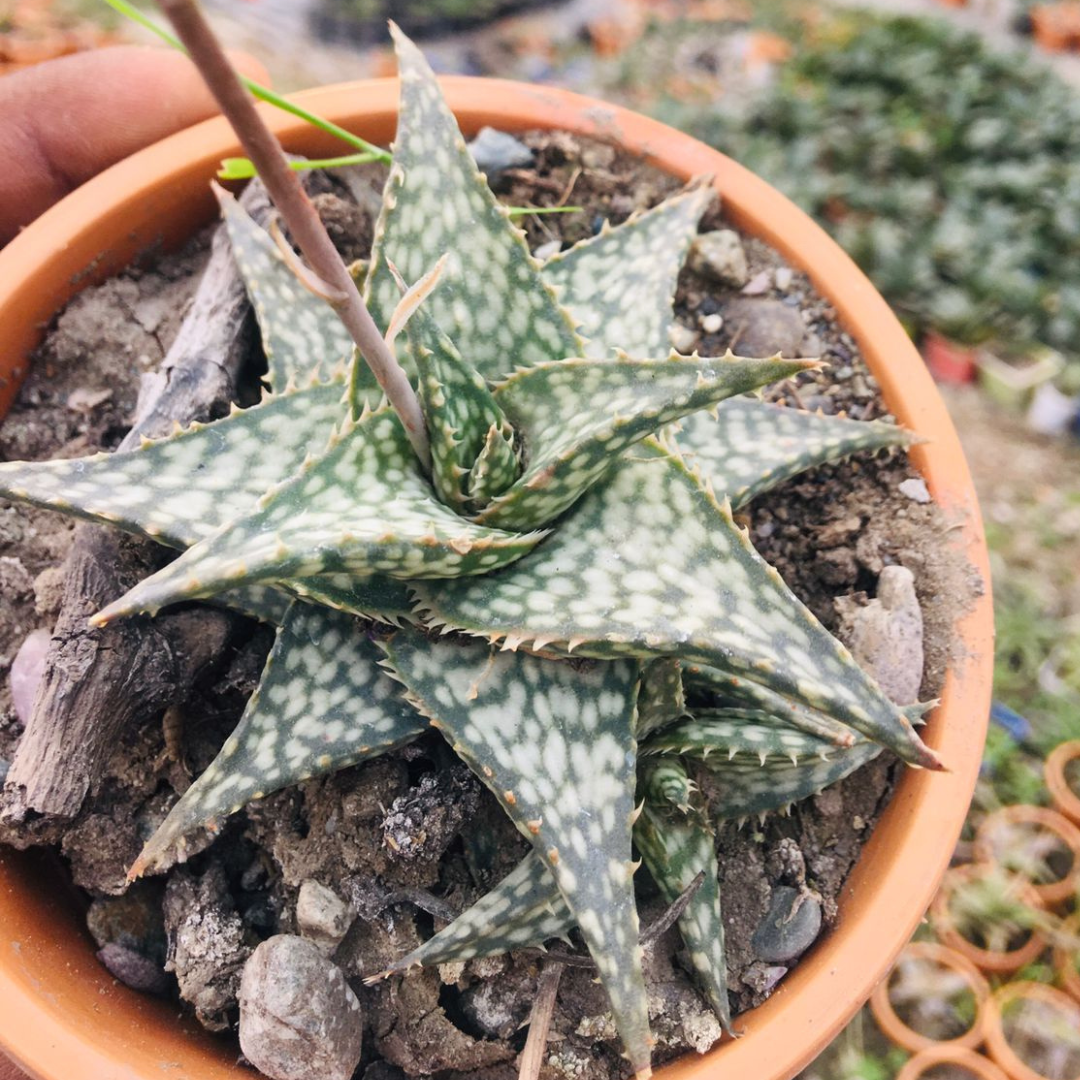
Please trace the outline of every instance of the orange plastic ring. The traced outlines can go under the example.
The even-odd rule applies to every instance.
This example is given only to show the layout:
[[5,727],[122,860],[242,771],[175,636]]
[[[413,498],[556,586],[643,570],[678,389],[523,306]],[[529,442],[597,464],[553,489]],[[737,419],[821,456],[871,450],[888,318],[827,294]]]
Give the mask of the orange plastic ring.
[[1060,813],[1076,825],[1080,825],[1080,797],[1072,789],[1067,781],[1066,772],[1068,765],[1072,762],[1080,759],[1080,739],[1058,745],[1051,753],[1044,764],[1044,777],[1055,807]]
[[[1049,1080],[1022,1060],[1009,1043],[1004,1027],[1004,1008],[1016,999],[1023,998],[1042,1002],[1070,1014],[1074,1030],[1080,1031],[1080,1004],[1061,991],[1041,983],[1022,981],[1006,984],[992,995],[987,1005],[985,1030],[987,1050],[992,1058],[1012,1080]],[[1079,1075],[1066,1080],[1080,1080]]]
[[[992,864],[978,863],[955,868],[949,871],[930,909],[934,930],[941,941],[969,959],[985,974],[1011,974],[1037,959],[1047,946],[1045,936],[1034,928],[1026,942],[1016,949],[1005,952],[985,949],[976,945],[964,936],[956,926],[949,904],[957,886],[991,873],[1000,873],[999,868]],[[1043,903],[1030,884],[1019,878],[1010,878],[1016,889],[1018,898],[1028,906],[1038,911],[1043,911]]]
[[[1061,987],[1080,1002],[1080,969],[1077,965],[1080,950],[1069,949],[1062,944],[1056,944],[1053,955],[1054,966]],[[1077,911],[1061,925],[1060,931],[1063,936],[1080,939],[1080,911]]]
[[886,1036],[897,1045],[914,1054],[931,1047],[977,1047],[983,1040],[983,1016],[985,1003],[991,994],[989,984],[972,961],[954,949],[936,942],[913,942],[906,946],[897,962],[898,966],[906,960],[921,959],[935,963],[961,975],[976,998],[976,1014],[972,1027],[955,1038],[944,1040],[933,1039],[905,1023],[896,1012],[891,999],[890,984],[893,972],[878,984],[870,999],[870,1006],[876,1022]]
[[974,854],[978,862],[999,863],[1010,873],[1017,873],[1002,862],[994,845],[994,833],[1001,825],[1028,824],[1055,834],[1070,851],[1072,862],[1068,873],[1059,880],[1041,883],[1030,879],[1030,884],[1045,906],[1053,907],[1076,895],[1080,880],[1080,830],[1065,816],[1049,808],[1026,805],[1012,805],[1003,807],[984,818],[977,831],[974,843]]
[[897,1075],[896,1080],[920,1080],[934,1067],[945,1064],[957,1066],[966,1071],[976,1080],[1010,1080],[1000,1067],[988,1058],[967,1047],[957,1046],[951,1043],[937,1043],[919,1052],[905,1063]]

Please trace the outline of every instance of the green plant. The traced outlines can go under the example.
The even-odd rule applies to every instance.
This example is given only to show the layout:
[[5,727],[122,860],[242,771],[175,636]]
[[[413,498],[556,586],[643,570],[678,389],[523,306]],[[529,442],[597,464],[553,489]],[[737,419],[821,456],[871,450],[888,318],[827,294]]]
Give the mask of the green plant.
[[[390,971],[540,942],[577,924],[596,964],[633,1069],[649,1075],[650,1042],[633,881],[632,843],[667,897],[679,896],[705,872],[678,923],[705,993],[724,1024],[729,1022],[713,828],[716,821],[776,810],[837,780],[887,746],[913,765],[939,766],[913,729],[926,706],[895,707],[754,551],[731,509],[808,466],[858,451],[906,444],[903,430],[780,409],[741,394],[814,365],[808,360],[680,357],[666,347],[676,275],[712,193],[700,185],[539,265],[477,171],[428,66],[413,45],[397,33],[402,81],[400,127],[365,285],[366,304],[385,336],[378,347],[398,351],[418,393],[426,436],[416,439],[381,394],[338,317],[348,300],[221,195],[223,212],[260,324],[269,369],[262,403],[122,455],[0,466],[2,494],[149,536],[184,553],[95,617],[97,623],[199,597],[239,608],[280,627],[260,685],[219,756],[179,801],[131,871],[153,870],[194,830],[273,790],[368,759],[436,727],[495,795],[534,850],[494,891]],[[701,768],[723,781],[706,801],[693,778]],[[688,710],[683,675],[701,705]]]
[[1020,352],[1037,340],[1072,354],[1080,327],[1080,292],[1072,272],[1080,241],[1080,108],[1069,88],[1045,67],[1019,54],[997,53],[978,37],[936,19],[845,12],[824,14],[812,30],[790,35],[798,47],[769,90],[753,97],[730,94],[704,108],[665,98],[651,104],[652,111],[724,150],[772,181],[826,226],[907,319],[969,343],[996,337]]

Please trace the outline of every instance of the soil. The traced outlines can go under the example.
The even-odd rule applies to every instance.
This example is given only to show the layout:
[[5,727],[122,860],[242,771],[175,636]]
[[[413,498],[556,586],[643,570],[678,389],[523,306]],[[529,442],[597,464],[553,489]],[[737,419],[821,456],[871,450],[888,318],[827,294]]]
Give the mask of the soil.
[[[296,899],[303,881],[318,880],[349,904],[357,917],[334,956],[362,1002],[367,1029],[358,1080],[399,1080],[407,1076],[513,1080],[542,961],[532,952],[452,965],[367,987],[359,979],[407,951],[482,894],[517,863],[527,847],[493,799],[433,733],[399,752],[271,796],[231,817],[217,837],[192,844],[189,862],[123,896],[125,868],[181,790],[208,764],[238,719],[271,642],[270,631],[253,625],[245,638],[233,640],[227,661],[167,719],[127,733],[99,788],[62,844],[76,882],[95,898],[90,923],[106,964],[123,981],[144,983],[147,958],[175,975],[177,992],[213,1030],[234,1025],[240,968],[256,944],[273,933],[296,933]],[[860,593],[872,598],[881,568],[898,562],[913,571],[925,620],[924,700],[936,696],[948,661],[954,620],[972,594],[972,572],[944,551],[948,523],[936,508],[900,492],[901,482],[918,478],[901,453],[884,453],[808,473],[742,511],[757,546],[829,628],[840,628],[834,599]],[[161,359],[206,253],[205,235],[181,252],[132,269],[76,298],[58,318],[0,435],[2,458],[66,457],[116,445],[131,420],[139,376]],[[836,923],[839,892],[893,789],[898,765],[885,754],[847,780],[763,824],[723,829],[718,841],[725,912],[731,1005],[736,1015],[764,1000],[788,969],[757,960],[750,940],[778,886],[794,886],[820,897],[826,931]],[[805,407],[867,419],[884,414],[878,391],[853,342],[802,273],[790,273],[770,249],[744,237],[752,282],[767,271],[761,295],[750,300],[684,271],[677,296],[677,317],[706,355],[736,344],[748,331],[747,302],[783,305],[799,351],[830,360],[828,373],[805,375],[774,392]],[[532,245],[572,242],[664,198],[677,184],[611,147],[555,132],[523,136],[535,152],[534,168],[506,173],[496,188],[512,205],[569,202],[586,208],[582,214],[526,217],[522,223]],[[61,517],[0,504],[0,558],[7,601],[0,610],[0,676],[31,629],[50,626],[58,606],[57,577],[72,531]],[[626,1074],[602,992],[589,971],[567,968],[562,978],[542,1080],[616,1078]],[[674,929],[647,950],[646,965],[658,1062],[714,1044],[720,1027],[687,978]],[[371,218],[340,194],[320,197],[336,240],[354,259],[370,244]],[[20,732],[5,678],[0,685],[0,757],[10,760]],[[641,911],[646,926],[662,914],[663,906],[642,872]],[[710,212],[703,229],[724,227],[722,206]]]

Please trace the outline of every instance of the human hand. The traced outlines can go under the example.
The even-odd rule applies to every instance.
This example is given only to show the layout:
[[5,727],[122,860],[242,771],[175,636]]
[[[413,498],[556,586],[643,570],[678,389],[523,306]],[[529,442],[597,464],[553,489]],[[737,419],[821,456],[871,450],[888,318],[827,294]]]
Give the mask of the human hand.
[[[122,46],[75,54],[0,78],[0,159],[5,163],[0,175],[0,246],[70,191],[109,166],[156,140],[217,113],[218,109],[191,62],[178,53],[148,47]],[[266,74],[257,61],[241,53],[231,58],[243,74],[265,82]]]

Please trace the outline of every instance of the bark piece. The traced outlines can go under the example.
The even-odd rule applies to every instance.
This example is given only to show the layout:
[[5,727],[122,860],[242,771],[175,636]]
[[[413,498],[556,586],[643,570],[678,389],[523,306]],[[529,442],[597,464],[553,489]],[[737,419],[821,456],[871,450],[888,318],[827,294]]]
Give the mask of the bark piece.
[[[186,611],[152,620],[125,620],[103,630],[88,628],[88,617],[161,565],[161,549],[99,526],[79,525],[65,568],[64,598],[29,722],[10,770],[0,805],[0,818],[14,842],[50,842],[63,824],[77,817],[123,727],[162,710],[184,692],[215,658],[223,642],[221,613]],[[187,315],[158,373],[146,378],[140,390],[136,422],[117,452],[137,446],[141,436],[158,437],[168,433],[175,422],[185,424],[222,415],[236,395],[237,378],[254,341],[250,307],[223,228],[214,235],[210,258]],[[251,184],[243,199],[248,212],[265,221],[271,210],[261,185]],[[33,822],[32,840],[18,828]],[[204,624],[192,634],[192,619]]]

